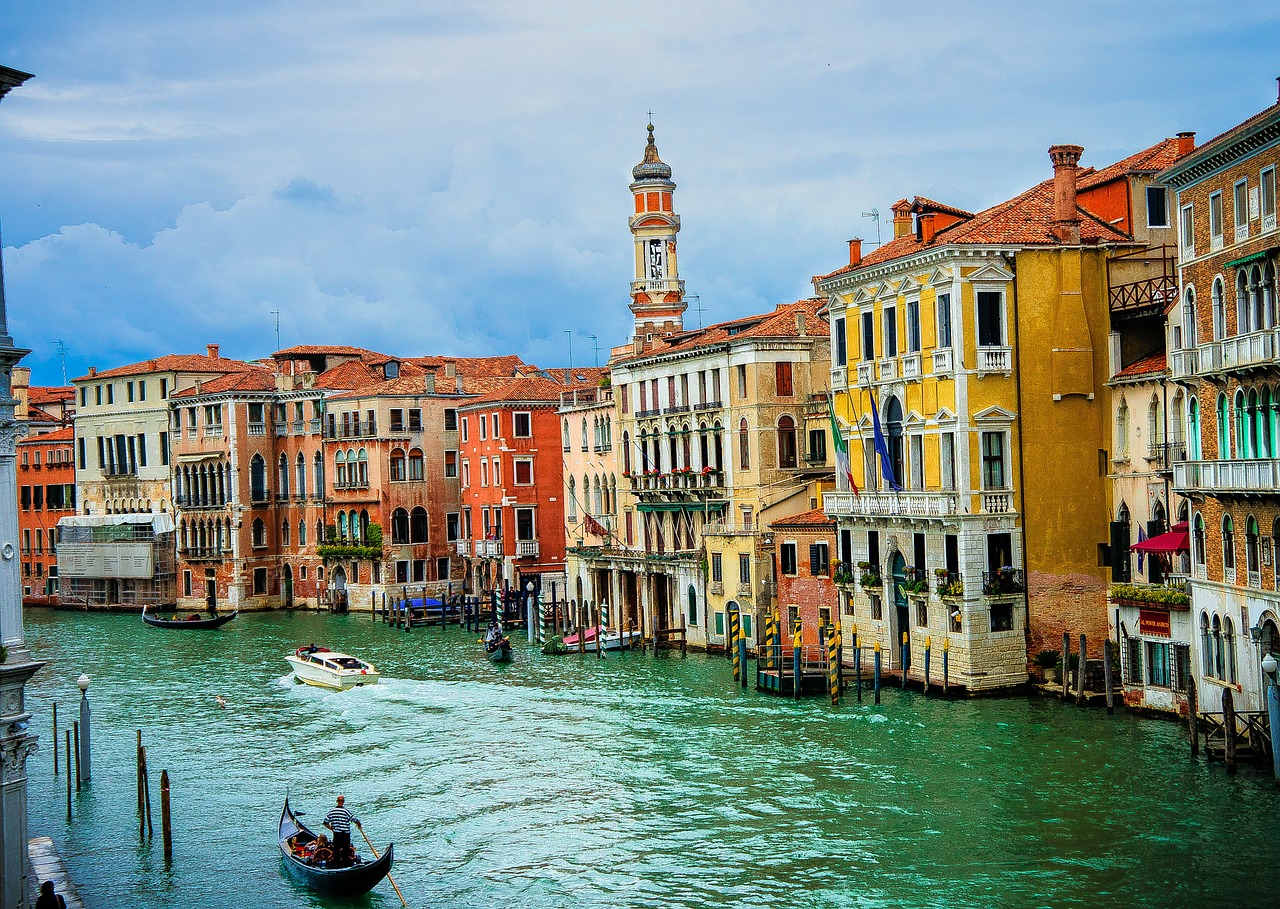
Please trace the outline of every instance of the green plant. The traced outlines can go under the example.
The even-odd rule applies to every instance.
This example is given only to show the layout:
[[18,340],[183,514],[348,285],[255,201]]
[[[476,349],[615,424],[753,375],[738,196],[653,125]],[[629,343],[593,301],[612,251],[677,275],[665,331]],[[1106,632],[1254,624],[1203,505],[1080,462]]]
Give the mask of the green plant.
[[1060,652],[1052,650],[1042,650],[1035,656],[1034,661],[1037,666],[1044,669],[1056,667],[1060,658]]
[[325,541],[332,543],[338,540],[336,525],[330,524],[325,527]]
[[1123,600],[1175,607],[1188,607],[1190,602],[1189,596],[1183,591],[1171,588],[1125,584],[1112,584],[1109,590],[1110,599]]
[[945,597],[962,597],[964,594],[964,584],[963,579],[959,578],[939,586],[939,595]]
[[860,573],[859,582],[863,587],[879,587],[883,584],[879,574],[869,569],[865,569]]
[[382,546],[368,546],[340,543],[321,545],[317,547],[317,553],[321,558],[352,559],[376,559],[382,557]]
[[0,663],[3,663],[7,661],[8,654],[8,650],[6,646],[0,644]]
[[374,546],[381,547],[383,540],[383,531],[380,525],[376,523],[370,523],[367,528],[366,533],[366,539],[369,546],[374,547]]

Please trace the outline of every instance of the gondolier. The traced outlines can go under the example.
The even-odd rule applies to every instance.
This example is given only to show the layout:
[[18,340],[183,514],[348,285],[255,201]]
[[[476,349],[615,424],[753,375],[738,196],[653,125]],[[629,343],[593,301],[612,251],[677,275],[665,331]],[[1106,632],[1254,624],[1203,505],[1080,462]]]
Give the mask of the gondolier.
[[333,832],[333,845],[336,856],[345,856],[352,851],[350,831],[352,823],[359,826],[359,822],[352,812],[344,807],[344,795],[337,795],[336,806],[325,817],[323,824]]

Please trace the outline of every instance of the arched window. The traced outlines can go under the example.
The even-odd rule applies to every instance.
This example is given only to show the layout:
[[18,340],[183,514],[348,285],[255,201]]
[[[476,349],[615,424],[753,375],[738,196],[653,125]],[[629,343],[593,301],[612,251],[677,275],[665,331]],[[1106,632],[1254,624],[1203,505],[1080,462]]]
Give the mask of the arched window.
[[690,424],[684,423],[681,429],[681,440],[682,466],[688,468],[692,468],[691,435]]
[[622,440],[623,446],[623,465],[624,475],[630,475],[632,471],[631,454],[630,441],[629,432],[624,431]]
[[1238,673],[1236,645],[1233,620],[1228,616],[1223,619],[1223,644],[1225,676],[1221,676],[1228,682],[1234,684],[1238,682]]
[[1277,323],[1276,274],[1274,263],[1268,260],[1263,271],[1261,292],[1265,317],[1265,327],[1274,327]]
[[1160,406],[1157,398],[1154,393],[1148,405],[1147,424],[1147,437],[1149,445],[1153,447],[1158,443],[1162,435],[1161,430],[1162,423],[1161,419]]
[[317,543],[321,543],[325,540],[323,519],[317,519],[315,523],[315,538]]
[[291,541],[291,527],[289,521],[286,519],[282,521],[281,528],[281,546],[288,547]]
[[609,513],[616,515],[617,511],[617,490],[616,477],[611,474],[609,482]]
[[1194,287],[1188,286],[1185,294],[1183,312],[1183,346],[1189,349],[1197,346],[1196,303],[1196,297]]
[[1187,455],[1189,460],[1201,460],[1200,415],[1197,397],[1190,397],[1188,403],[1187,448]]
[[415,448],[410,450],[408,461],[408,479],[411,481],[422,481],[424,478],[424,463],[423,452],[419,449]]
[[724,469],[723,447],[724,443],[723,435],[724,429],[718,420],[713,427],[713,446],[714,450],[713,467],[718,472],[722,472]]
[[1258,331],[1266,328],[1266,309],[1263,301],[1262,288],[1262,273],[1258,266],[1254,265],[1250,271],[1249,303],[1251,312],[1250,319],[1250,326],[1252,331]]
[[299,547],[306,547],[307,543],[307,526],[304,520],[299,520],[298,525],[298,543]]
[[368,456],[366,448],[360,448],[357,457],[357,472],[356,483],[361,487],[366,487],[369,485],[368,472]]
[[581,449],[584,453],[589,450],[588,437],[587,421],[585,417],[581,420]]
[[1260,586],[1260,537],[1258,524],[1253,515],[1248,515],[1246,521],[1246,566],[1248,574],[1248,585],[1253,586]]
[[346,453],[339,449],[335,454],[335,487],[341,488],[347,485]]
[[367,543],[368,539],[369,515],[367,509],[362,509],[360,513],[360,537],[361,541]]
[[596,515],[600,515],[604,513],[602,492],[600,482],[598,476],[593,478],[592,493],[592,500],[593,506],[592,513]]
[[668,428],[669,468],[672,471],[681,466],[678,459],[678,451],[677,432],[676,427],[673,425]]
[[1115,437],[1114,444],[1117,457],[1128,458],[1129,436],[1128,409],[1126,400],[1121,396],[1116,413]]
[[305,498],[307,484],[306,479],[306,461],[302,452],[299,452],[296,460],[296,493],[299,498]]
[[264,521],[260,518],[255,518],[252,527],[252,545],[256,548],[266,546],[266,533]]
[[1227,581],[1234,581],[1235,562],[1234,533],[1233,521],[1229,513],[1222,518],[1222,544],[1223,568],[1228,573]]
[[1217,400],[1218,451],[1217,455],[1218,459],[1225,460],[1231,459],[1231,450],[1230,421],[1228,410],[1227,399],[1225,393],[1219,393]]
[[699,436],[699,466],[703,468],[711,466],[710,449],[707,424],[703,421],[699,426],[698,430]]
[[1202,672],[1207,675],[1212,675],[1213,669],[1213,657],[1212,640],[1209,621],[1207,614],[1202,612],[1199,622],[1201,642],[1201,658]]
[[1192,542],[1193,556],[1196,565],[1202,567],[1206,564],[1205,539],[1205,527],[1202,515],[1197,512],[1194,517]]
[[403,508],[397,508],[392,513],[391,520],[392,544],[405,544],[410,542],[409,529],[409,516],[407,511]]
[[[314,486],[317,496],[323,496],[325,487],[324,480],[324,460],[321,452],[317,451],[314,456]],[[316,539],[323,539],[318,534]]]
[[1275,432],[1275,402],[1270,388],[1264,388],[1258,400],[1258,409],[1255,414],[1256,433],[1258,438],[1258,457],[1266,459],[1274,459],[1277,455],[1277,446]]
[[750,438],[747,420],[745,417],[740,420],[739,433],[740,467],[744,470],[749,469],[750,463]]
[[688,622],[690,626],[696,626],[698,621],[697,599],[696,588],[691,584],[688,588]]
[[1226,675],[1225,668],[1225,658],[1220,617],[1214,615],[1212,622],[1212,634],[1213,654],[1212,671],[1214,678],[1225,679]]
[[403,449],[395,448],[390,455],[390,479],[393,481],[403,481],[407,479],[405,455]]
[[577,522],[577,511],[576,490],[577,486],[575,477],[570,476],[568,480],[567,513],[567,517],[570,522]]
[[570,429],[568,419],[564,418],[562,426],[562,446],[564,451],[571,451],[571,446]]
[[1213,282],[1211,294],[1212,298],[1213,340],[1222,340],[1226,335],[1225,306],[1225,291],[1222,279],[1219,275]]
[[777,427],[778,445],[778,463],[780,468],[795,468],[797,464],[797,444],[795,423],[792,417],[785,415],[779,419]]
[[1246,398],[1242,389],[1237,389],[1233,399],[1234,403],[1235,439],[1235,451],[1236,457],[1246,459],[1252,457],[1250,440],[1249,423],[1246,407]]
[[288,496],[289,491],[290,467],[288,458],[286,454],[281,453],[278,464],[278,487],[277,492],[278,496],[283,498]]
[[1244,269],[1237,270],[1236,287],[1236,335],[1246,334],[1250,329],[1249,324],[1248,287],[1246,273]]
[[339,540],[348,540],[348,535],[347,515],[345,511],[338,511],[336,518],[337,535]]
[[428,542],[428,516],[426,510],[420,506],[413,509],[410,516],[410,542],[415,543],[424,543]]
[[253,501],[260,502],[265,501],[267,496],[265,461],[260,454],[255,454],[251,460],[250,470],[251,482],[251,497]]

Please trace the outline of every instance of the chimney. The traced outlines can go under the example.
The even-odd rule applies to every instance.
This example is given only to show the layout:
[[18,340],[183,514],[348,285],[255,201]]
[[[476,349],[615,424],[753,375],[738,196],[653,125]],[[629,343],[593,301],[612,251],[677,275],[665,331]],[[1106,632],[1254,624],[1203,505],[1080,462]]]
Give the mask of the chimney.
[[910,211],[911,205],[907,200],[903,199],[895,203],[891,208],[893,215],[894,239],[900,238],[911,234],[912,222]]
[[209,359],[219,359],[219,345],[215,344],[207,344],[207,355]]
[[434,371],[428,371],[425,375],[425,394],[432,395],[436,393],[436,376]]
[[1049,155],[1054,167],[1054,221],[1050,231],[1059,242],[1075,244],[1080,243],[1080,222],[1076,204],[1076,177],[1078,164],[1084,148],[1076,145],[1057,145],[1049,147]]
[[798,336],[802,338],[806,337],[806,313],[802,310],[798,309],[795,313],[795,319]]
[[455,363],[452,361],[446,361],[444,365],[445,377],[451,379],[455,377]]
[[1178,156],[1184,156],[1195,150],[1195,139],[1196,133],[1193,131],[1183,131],[1176,134],[1178,145]]
[[92,376],[96,376],[97,372],[96,366],[90,366],[88,370],[88,375],[92,377]]
[[920,236],[921,242],[927,244],[931,243],[934,238],[936,231],[936,214],[932,212],[922,213],[917,216],[920,227]]
[[862,258],[861,243],[861,238],[856,238],[848,241],[849,247],[849,266],[856,266],[860,264]]

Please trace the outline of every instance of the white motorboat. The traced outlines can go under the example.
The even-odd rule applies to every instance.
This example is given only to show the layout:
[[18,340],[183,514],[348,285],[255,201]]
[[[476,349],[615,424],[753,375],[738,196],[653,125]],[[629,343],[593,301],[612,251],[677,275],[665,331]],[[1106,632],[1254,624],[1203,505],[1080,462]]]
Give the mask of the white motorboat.
[[[639,644],[641,637],[641,632],[637,630],[624,632],[614,631],[607,628],[588,627],[582,631],[583,644],[582,649],[586,652],[597,652],[597,635],[599,638],[600,646],[604,651],[619,650],[624,647],[631,648]],[[577,651],[579,644],[579,635],[575,633],[562,638],[567,653]]]
[[372,664],[350,655],[312,646],[298,648],[294,653],[286,655],[286,660],[292,665],[295,677],[300,681],[314,686],[340,690],[374,684],[379,680],[379,674]]

